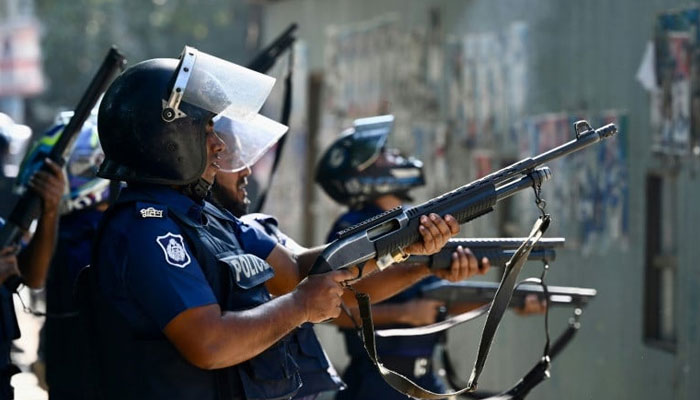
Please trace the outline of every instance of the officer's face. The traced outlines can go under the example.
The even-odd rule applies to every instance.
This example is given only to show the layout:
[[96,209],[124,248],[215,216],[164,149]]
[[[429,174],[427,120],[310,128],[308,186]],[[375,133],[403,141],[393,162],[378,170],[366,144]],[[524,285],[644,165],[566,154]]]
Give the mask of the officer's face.
[[221,152],[225,149],[225,143],[215,134],[213,127],[214,126],[213,121],[210,120],[207,126],[207,166],[202,176],[202,178],[208,182],[214,182],[217,172],[220,168],[219,161]]
[[217,201],[228,210],[238,217],[246,214],[250,200],[246,188],[248,182],[247,178],[251,173],[251,169],[247,167],[239,172],[227,172],[219,171],[216,176],[216,183],[212,189],[212,193]]

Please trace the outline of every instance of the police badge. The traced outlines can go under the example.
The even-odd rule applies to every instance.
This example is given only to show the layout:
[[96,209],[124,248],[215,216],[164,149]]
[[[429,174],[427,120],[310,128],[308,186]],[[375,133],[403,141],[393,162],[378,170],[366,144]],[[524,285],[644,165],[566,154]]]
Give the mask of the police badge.
[[183,238],[181,235],[175,234],[168,232],[165,236],[157,236],[156,241],[163,251],[165,255],[165,259],[168,264],[181,268],[183,268],[188,265],[191,261],[190,257],[185,248]]

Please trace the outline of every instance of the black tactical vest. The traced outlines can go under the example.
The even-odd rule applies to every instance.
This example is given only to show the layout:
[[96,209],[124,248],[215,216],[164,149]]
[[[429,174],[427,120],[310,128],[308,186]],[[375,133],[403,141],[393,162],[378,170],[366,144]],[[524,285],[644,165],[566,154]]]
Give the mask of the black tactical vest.
[[[296,365],[287,350],[288,344],[286,339],[281,340],[256,357],[235,366],[213,370],[203,370],[187,362],[163,334],[156,338],[144,338],[136,336],[123,316],[101,296],[97,287],[98,266],[87,269],[92,271],[80,279],[89,282],[89,324],[95,336],[93,343],[93,364],[99,377],[97,383],[101,390],[102,397],[109,399],[284,399],[292,397],[301,385]],[[179,225],[185,238],[201,267],[223,311],[234,311],[248,309],[269,301],[270,296],[263,283],[274,275],[271,268],[263,261],[243,252],[235,236],[218,222],[210,220],[205,227],[167,209],[168,216]],[[132,206],[140,199],[122,199],[105,214],[103,225],[109,220],[115,209]],[[167,210],[165,205],[149,204]],[[98,248],[99,234],[94,249]],[[93,253],[93,263],[98,259]]]
[[[313,324],[305,323],[290,333],[291,339],[290,347],[291,353],[299,367],[299,371],[303,385],[294,398],[301,398],[330,391],[337,391],[345,389],[345,385],[332,367],[313,329]],[[260,229],[275,239],[282,245],[286,245],[287,237],[279,230],[277,220],[269,215],[256,213],[246,215],[241,218],[243,222]]]

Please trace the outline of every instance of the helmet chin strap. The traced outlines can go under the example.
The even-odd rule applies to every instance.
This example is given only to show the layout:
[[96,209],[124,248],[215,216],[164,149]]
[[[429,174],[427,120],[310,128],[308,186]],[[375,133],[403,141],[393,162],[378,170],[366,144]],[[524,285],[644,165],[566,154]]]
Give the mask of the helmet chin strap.
[[188,185],[185,185],[183,189],[183,193],[197,202],[201,202],[207,197],[212,186],[212,184],[203,178],[201,176],[198,180]]

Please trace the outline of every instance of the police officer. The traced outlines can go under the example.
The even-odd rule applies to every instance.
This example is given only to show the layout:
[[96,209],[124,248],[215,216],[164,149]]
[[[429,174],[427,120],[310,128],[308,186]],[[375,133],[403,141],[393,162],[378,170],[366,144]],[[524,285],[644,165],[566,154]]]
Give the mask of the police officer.
[[[216,120],[215,131],[223,133],[223,137],[232,137],[237,141],[228,145],[224,159],[237,161],[234,166],[223,168],[217,174],[216,182],[212,189],[212,199],[215,204],[239,217],[247,224],[254,227],[276,239],[278,243],[301,259],[310,254],[317,254],[300,245],[280,231],[274,217],[262,214],[247,214],[249,202],[246,189],[247,177],[251,174],[248,165],[254,164],[260,156],[278,140],[281,135],[274,133],[274,129],[266,129],[262,127],[252,130],[224,118]],[[303,385],[294,398],[312,399],[324,391],[335,391],[345,388],[318,341],[310,324],[304,324],[291,335],[290,349],[299,367]],[[365,280],[380,282],[382,284],[362,288],[374,298],[382,299],[408,286],[416,280],[416,269],[409,267],[404,267],[398,270],[388,269]],[[453,267],[455,279],[463,279],[469,267],[456,262]],[[344,301],[354,303],[354,297],[345,295]],[[429,229],[435,228],[432,221],[428,220],[425,227]],[[272,257],[270,262],[275,269],[276,261]],[[273,293],[278,292],[273,284],[270,289]],[[354,285],[361,287],[365,279]]]
[[[50,265],[45,289],[47,313],[40,335],[39,360],[32,367],[41,382],[47,383],[50,399],[74,399],[93,398],[95,394],[86,391],[82,383],[86,380],[85,362],[88,356],[86,349],[87,340],[78,317],[78,309],[74,299],[75,283],[79,270],[90,263],[90,249],[100,219],[107,206],[110,187],[110,181],[96,177],[96,171],[104,156],[99,142],[95,109],[78,134],[65,168],[68,186],[68,190],[61,200],[58,236],[55,253]],[[26,156],[17,179],[21,182],[36,168],[42,154],[48,154],[62,133],[73,112],[58,114],[56,124],[43,135]]]
[[[351,208],[338,218],[329,234],[328,241],[333,240],[339,231],[411,200],[409,190],[424,184],[422,163],[415,159],[402,157],[397,151],[385,148],[386,140],[393,126],[393,116],[388,115],[356,120],[353,128],[345,132],[329,148],[322,157],[317,170],[316,180],[334,200]],[[432,371],[432,354],[438,338],[437,334],[406,338],[376,339],[378,354],[383,363],[427,389],[436,392],[444,392],[445,388]],[[336,399],[402,399],[406,397],[385,383],[368,357],[355,330],[342,329],[351,361],[343,376],[349,388],[337,394]],[[420,280],[410,288],[382,303],[373,307],[373,318],[376,325],[381,327],[418,326],[435,322],[441,302],[417,297],[421,286],[436,281],[437,277],[433,276]],[[470,275],[485,273],[489,266],[488,260],[482,260],[483,267],[479,269],[476,259],[468,249],[459,248],[452,257],[457,260],[461,260],[472,268]],[[354,324],[338,319],[342,327],[351,328]]]
[[[412,200],[408,191],[425,183],[421,162],[413,158],[403,158],[397,150],[386,148],[386,141],[393,127],[393,115],[381,116],[356,120],[353,128],[345,132],[328,149],[322,157],[317,170],[316,180],[328,195],[336,201],[349,207],[349,211],[339,217],[330,232],[328,240],[333,240],[337,232],[378,214]],[[433,352],[439,340],[439,335],[424,335],[408,338],[376,338],[377,349],[381,361],[388,367],[397,371],[432,392],[445,392],[445,387],[432,368]],[[427,271],[415,279],[416,284],[382,303],[374,306],[372,312],[375,325],[383,327],[421,326],[436,322],[439,308],[444,305],[437,301],[418,297],[421,287],[430,284],[440,277],[452,280],[456,278],[453,270],[441,275],[427,277]],[[355,330],[343,329],[347,349],[352,361],[342,377],[348,385],[348,390],[338,393],[337,399],[401,399],[406,398],[385,383],[369,359]],[[491,265],[486,258],[481,260],[481,268],[469,249],[459,248],[453,255],[453,266],[458,259],[460,264],[468,266],[468,276],[485,273]],[[529,296],[523,309],[516,311],[520,314],[535,314],[544,312],[544,305],[534,296]],[[353,320],[342,316],[335,321],[343,328],[357,327],[357,309],[352,308]],[[482,304],[456,304],[448,311],[461,314]],[[369,277],[363,282],[369,290],[382,285],[382,280]],[[413,266],[419,271],[426,266]],[[406,268],[395,266],[400,272]]]
[[[31,288],[38,288],[43,286],[54,250],[59,211],[59,203],[64,191],[65,178],[61,168],[49,159],[43,159],[47,166],[46,170],[34,171],[27,180],[25,189],[35,191],[41,199],[41,212],[35,232],[26,246],[22,245],[22,249],[15,258],[18,248],[9,247],[0,250],[0,256],[2,260],[0,270],[0,279],[3,283],[9,276],[20,275],[25,285]],[[10,382],[12,376],[20,370],[10,361],[10,350],[12,341],[20,337],[20,331],[14,309],[12,294],[4,285],[0,285],[0,310],[2,321],[0,325],[0,398],[5,399],[14,398],[14,392]],[[4,221],[0,220],[0,226],[4,225]]]
[[[281,136],[287,130],[264,129],[260,127],[254,130],[247,130],[245,125],[226,118],[219,118],[215,124],[215,132],[223,132],[222,136],[235,138],[235,143],[228,143],[224,158],[230,160],[228,168],[218,171],[211,193],[211,200],[223,214],[231,214],[246,227],[250,226],[272,238],[278,243],[295,254],[301,254],[307,250],[285,235],[277,227],[277,222],[274,217],[262,214],[247,215],[250,202],[246,192],[247,178],[251,172],[249,165],[253,165]],[[332,366],[316,337],[311,324],[306,323],[294,330],[288,337],[290,352],[298,366],[302,385],[294,398],[311,400],[322,392],[339,390],[345,387],[336,371]],[[256,256],[266,259],[270,252],[263,254],[253,251]],[[236,133],[230,137],[225,132]],[[274,291],[272,284],[269,289]],[[275,124],[269,124],[272,128]]]
[[248,120],[255,119],[275,80],[188,47],[178,59],[151,59],[135,65],[118,77],[105,94],[98,115],[98,129],[106,158],[97,174],[103,178],[127,181],[128,186],[105,214],[96,238],[92,263],[81,280],[83,300],[94,336],[93,346],[96,378],[104,398],[226,399],[291,397],[300,385],[294,364],[280,340],[299,324],[324,320],[338,315],[342,290],[338,283],[352,277],[352,273],[340,271],[308,278],[288,294],[271,299],[263,284],[269,277],[269,265],[244,251],[234,235],[216,237],[204,227],[210,223],[203,213],[203,201],[214,178],[224,143],[213,131],[213,117],[217,114]]
[[[306,323],[300,326],[291,333],[289,339],[289,346],[290,352],[299,368],[302,386],[294,397],[295,399],[312,400],[323,392],[343,390],[345,386],[320,344],[310,323]],[[250,171],[249,167],[233,173],[218,172],[215,184],[212,189],[212,199],[216,204],[232,213],[245,224],[263,232],[273,238],[281,245],[295,253],[299,254],[308,250],[280,231],[277,220],[272,216],[264,214],[247,214],[247,207],[250,202],[245,189]]]
[[[255,227],[257,232],[263,232],[285,248],[291,250],[295,255],[308,251],[277,229],[277,222],[274,217],[261,214],[247,215],[250,202],[246,192],[247,178],[251,172],[249,165],[253,165],[282,135],[274,133],[274,129],[261,129],[249,130],[241,124],[225,118],[216,120],[215,131],[222,132],[223,136],[236,138],[234,143],[227,143],[227,156],[223,157],[231,161],[228,169],[219,171],[211,193],[211,200],[219,209],[229,212],[243,221],[245,225]],[[306,323],[294,330],[289,337],[289,350],[299,368],[302,386],[295,395],[296,399],[313,399],[322,392],[339,390],[345,387],[329,360],[317,339],[310,323]],[[259,257],[267,258],[269,254],[254,253]],[[275,285],[268,285],[269,290],[275,292]],[[225,132],[236,133],[232,136],[225,134]]]

